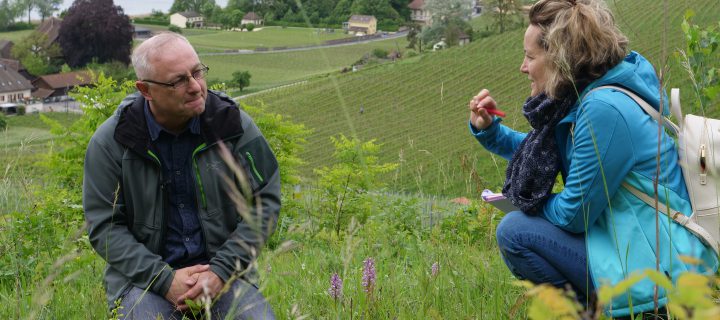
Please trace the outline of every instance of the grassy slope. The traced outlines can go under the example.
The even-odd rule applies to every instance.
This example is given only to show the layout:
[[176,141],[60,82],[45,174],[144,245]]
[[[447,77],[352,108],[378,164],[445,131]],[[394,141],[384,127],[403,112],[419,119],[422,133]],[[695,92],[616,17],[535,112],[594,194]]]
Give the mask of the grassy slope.
[[0,40],[9,40],[15,43],[17,43],[21,40],[28,36],[32,31],[33,30],[20,30],[22,31],[1,32],[0,33]]
[[339,31],[334,33],[317,33],[318,29],[308,28],[292,28],[266,27],[261,30],[256,32],[214,31],[209,33],[197,34],[192,31],[184,32],[193,45],[201,52],[206,51],[233,49],[254,49],[258,47],[265,47],[269,48],[278,47],[296,47],[323,43],[324,41],[329,40],[349,37],[350,36]]
[[376,48],[381,48],[388,50],[399,48],[403,50],[407,43],[405,38],[401,38],[348,46],[335,47],[303,51],[241,55],[202,56],[201,58],[211,69],[208,78],[225,79],[232,79],[232,72],[249,70],[252,76],[251,81],[252,87],[264,88],[305,79],[311,76],[339,71],[344,67],[348,67],[353,63]]
[[[518,30],[480,40],[466,47],[427,54],[419,58],[356,73],[314,81],[306,85],[285,89],[254,97],[248,103],[266,102],[276,112],[287,115],[315,130],[303,158],[307,160],[306,173],[311,174],[311,169],[332,163],[332,146],[328,137],[337,134],[356,135],[362,139],[376,139],[385,144],[383,161],[401,162],[400,174],[391,176],[395,189],[450,194],[473,194],[476,187],[497,187],[503,182],[505,162],[482,150],[468,133],[466,103],[480,88],[489,88],[501,107],[509,113],[504,123],[521,130],[527,129],[527,124],[518,110],[529,92],[529,82],[518,70],[522,59],[522,38],[524,30]],[[689,8],[697,10],[696,22],[704,25],[717,21],[720,3],[714,0],[669,1],[667,28],[667,52],[663,52],[662,39],[664,25],[662,3],[654,0],[612,2],[622,29],[631,39],[631,48],[641,52],[657,66],[663,64],[673,48],[684,47],[680,25],[684,11]],[[680,87],[685,94],[684,101],[690,101],[689,90],[685,76],[673,59],[668,59],[672,67],[669,77],[669,85]],[[475,168],[481,177],[482,183],[472,182],[468,169]],[[365,113],[358,112],[362,106]]]

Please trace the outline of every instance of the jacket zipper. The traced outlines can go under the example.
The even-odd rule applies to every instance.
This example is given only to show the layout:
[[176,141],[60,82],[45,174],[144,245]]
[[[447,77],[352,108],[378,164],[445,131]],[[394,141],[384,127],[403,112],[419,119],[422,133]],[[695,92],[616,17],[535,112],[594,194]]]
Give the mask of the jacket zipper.
[[147,150],[147,154],[153,159],[154,159],[160,171],[159,179],[162,197],[161,209],[162,219],[160,225],[161,235],[158,239],[158,243],[156,245],[156,252],[160,252],[162,249],[160,243],[165,238],[166,228],[165,221],[167,221],[166,212],[165,207],[168,200],[167,195],[167,190],[165,190],[165,185],[163,181],[162,170],[162,165],[159,159],[151,150]]

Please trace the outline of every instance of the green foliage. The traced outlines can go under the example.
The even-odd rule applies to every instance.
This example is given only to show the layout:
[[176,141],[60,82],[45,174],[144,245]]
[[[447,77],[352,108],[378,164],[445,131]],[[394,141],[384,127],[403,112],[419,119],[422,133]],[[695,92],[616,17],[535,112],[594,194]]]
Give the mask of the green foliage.
[[20,61],[31,74],[38,76],[56,72],[58,71],[60,61],[56,58],[62,55],[60,47],[55,43],[47,45],[47,35],[39,32],[33,32],[27,37],[15,45],[12,49],[12,55]]
[[281,181],[281,185],[291,187],[300,183],[299,166],[305,163],[298,155],[303,151],[307,136],[311,132],[304,125],[291,122],[289,117],[274,113],[268,110],[267,106],[261,103],[259,106],[251,106],[241,102],[241,108],[247,112],[253,119],[265,138],[268,142],[276,157],[280,168]]
[[51,126],[51,132],[58,137],[55,142],[57,150],[52,149],[44,163],[54,179],[70,187],[80,188],[82,184],[82,172],[86,148],[93,134],[102,123],[113,114],[119,104],[129,93],[134,91],[134,83],[130,81],[119,83],[101,73],[97,75],[95,86],[76,87],[70,95],[79,102],[83,113],[82,117],[67,128],[58,122],[47,117],[41,116],[46,123]]
[[4,114],[0,113],[0,131],[5,130],[6,126],[7,128],[7,123],[6,116]]
[[249,32],[252,32],[255,28],[255,24],[251,23],[249,23],[245,25],[245,29]]
[[169,25],[168,28],[169,31],[172,32],[180,34],[184,33],[183,32],[181,28],[175,25]]
[[251,74],[247,71],[237,71],[232,73],[232,83],[238,88],[239,88],[241,92],[242,90],[250,85]]
[[332,230],[337,234],[348,226],[352,217],[363,223],[367,219],[372,203],[368,195],[369,191],[383,187],[384,183],[377,176],[395,170],[398,164],[388,163],[379,163],[377,155],[382,147],[373,140],[364,143],[356,138],[350,139],[341,134],[338,138],[330,137],[335,147],[334,157],[338,163],[330,167],[326,166],[315,170],[319,178],[319,186],[320,198],[324,199],[320,205],[321,225],[325,228]]
[[100,63],[95,60],[88,64],[84,69],[92,70],[96,74],[103,73],[107,78],[111,78],[121,82],[129,80],[135,80],[136,78],[134,70],[131,66],[119,61],[112,61],[104,63]]
[[374,50],[373,48],[372,55],[375,57],[379,59],[386,59],[388,55],[388,51],[384,49],[380,48],[375,48]]
[[692,18],[696,15],[693,11],[688,11],[682,24],[682,29],[685,35],[685,49],[679,51],[676,56],[689,75],[696,98],[691,112],[694,113],[700,111],[704,114],[705,112],[717,110],[720,96],[720,67],[717,66],[720,62],[720,23],[703,28],[697,25],[692,23]]

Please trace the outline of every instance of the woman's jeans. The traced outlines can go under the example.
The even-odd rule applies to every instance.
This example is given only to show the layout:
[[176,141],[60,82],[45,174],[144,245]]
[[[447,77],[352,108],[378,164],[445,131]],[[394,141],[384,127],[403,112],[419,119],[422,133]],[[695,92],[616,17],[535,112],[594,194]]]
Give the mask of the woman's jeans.
[[519,211],[515,211],[507,214],[501,221],[496,230],[498,244],[504,261],[514,275],[521,279],[525,279],[537,284],[542,283],[549,283],[556,287],[563,288],[569,284],[576,293],[579,301],[585,305],[594,290],[594,286],[588,272],[587,261],[587,253],[585,243],[585,234],[573,234],[560,229],[541,217],[527,215]]

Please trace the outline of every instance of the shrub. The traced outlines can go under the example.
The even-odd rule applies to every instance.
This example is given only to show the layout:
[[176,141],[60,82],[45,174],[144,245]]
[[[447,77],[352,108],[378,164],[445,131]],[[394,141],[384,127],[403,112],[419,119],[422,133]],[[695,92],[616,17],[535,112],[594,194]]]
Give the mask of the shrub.
[[182,34],[182,29],[175,25],[170,25],[168,28],[168,30],[175,33]]
[[7,126],[7,123],[6,118],[4,114],[0,113],[0,130],[4,130]]
[[26,111],[26,107],[25,105],[21,105],[17,107],[17,115],[25,115]]
[[414,57],[418,55],[417,51],[410,49],[405,52],[405,56],[406,58],[410,58]]
[[387,58],[388,54],[388,51],[384,49],[378,48],[377,48],[372,51],[372,55],[377,58],[382,59],[383,59]]
[[248,23],[245,27],[245,28],[248,32],[252,32],[254,30],[255,26],[256,25],[252,23]]

